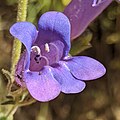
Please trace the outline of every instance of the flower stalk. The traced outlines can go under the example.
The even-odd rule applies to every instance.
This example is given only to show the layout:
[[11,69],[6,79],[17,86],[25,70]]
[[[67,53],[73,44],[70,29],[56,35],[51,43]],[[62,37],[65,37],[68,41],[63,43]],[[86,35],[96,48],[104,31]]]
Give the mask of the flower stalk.
[[[9,77],[8,80],[9,84],[8,82],[8,87],[10,90],[7,91],[10,92],[12,84],[14,82],[15,70],[17,63],[20,57],[22,44],[18,39],[15,39],[13,43],[12,56],[11,65],[11,69],[10,73],[5,71],[4,69],[3,72],[7,75],[5,76]],[[28,0],[19,0],[18,3],[18,9],[17,18],[17,22],[22,21],[26,21],[27,12],[27,8]],[[6,119],[9,119],[9,117],[14,115],[18,107],[18,105],[16,104],[14,105],[9,107],[10,110],[6,116]]]
[[48,113],[49,109],[49,102],[45,102],[47,103],[41,103],[40,107],[40,111],[36,119],[37,120],[47,120]]
[[9,117],[14,115],[18,107],[17,106],[13,106],[6,116],[6,118],[10,119],[9,118]]
[[[11,70],[12,79],[11,82],[15,81],[14,80],[15,68],[18,61],[20,57],[22,44],[21,43],[18,39],[15,39],[13,45],[12,55]],[[19,0],[18,3],[18,10],[17,17],[17,21],[26,21],[27,12],[27,8],[28,0]]]

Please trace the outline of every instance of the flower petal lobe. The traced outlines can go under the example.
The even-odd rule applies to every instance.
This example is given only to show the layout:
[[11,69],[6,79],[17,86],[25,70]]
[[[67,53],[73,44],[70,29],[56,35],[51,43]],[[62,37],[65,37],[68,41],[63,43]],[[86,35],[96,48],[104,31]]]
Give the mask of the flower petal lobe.
[[37,35],[37,31],[35,26],[31,23],[27,22],[17,22],[19,23],[15,23],[10,29],[10,32],[13,36],[21,41],[25,46],[27,50],[27,59],[26,63],[27,63],[25,67],[26,67],[27,70],[29,67],[30,53],[32,44],[33,44],[36,39]]
[[57,97],[60,93],[61,89],[59,83],[56,81],[52,75],[50,68],[47,66],[45,67],[44,68],[44,69],[39,72],[41,73],[37,72],[26,72],[24,76],[24,77],[28,91],[29,91],[32,97],[39,101],[40,101],[44,102],[49,101]]
[[[38,21],[39,33],[39,37],[37,41],[36,42],[40,44],[43,44],[56,41],[59,40],[63,42],[65,47],[65,50],[63,56],[66,56],[69,52],[71,46],[70,43],[70,34],[71,28],[69,20],[63,13],[59,12],[51,11],[53,12],[47,12],[41,16],[39,22]],[[42,33],[42,37],[41,35]]]
[[60,61],[59,64],[54,65],[53,68],[54,66],[53,73],[53,74],[55,78],[61,85],[62,92],[67,94],[72,93],[78,93],[82,91],[83,91],[83,90],[85,87],[86,86],[84,82],[79,80],[75,79],[67,68],[63,63],[62,65]]
[[94,59],[89,57],[83,56],[79,56],[81,57],[72,57],[69,59],[64,61],[66,61],[65,63],[70,70],[74,77],[78,78],[76,79],[85,80],[91,80],[96,79],[101,77],[106,73],[106,69],[105,68],[101,63]]

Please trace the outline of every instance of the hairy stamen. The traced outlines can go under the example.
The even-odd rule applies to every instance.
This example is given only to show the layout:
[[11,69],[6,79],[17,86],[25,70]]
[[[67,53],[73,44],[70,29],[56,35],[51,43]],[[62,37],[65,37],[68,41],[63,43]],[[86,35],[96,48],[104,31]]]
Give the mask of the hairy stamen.
[[46,52],[50,52],[50,49],[48,43],[46,43],[45,46],[45,50]]
[[31,49],[31,53],[32,51],[38,54],[39,56],[41,53],[41,51],[39,47],[37,46],[33,46]]

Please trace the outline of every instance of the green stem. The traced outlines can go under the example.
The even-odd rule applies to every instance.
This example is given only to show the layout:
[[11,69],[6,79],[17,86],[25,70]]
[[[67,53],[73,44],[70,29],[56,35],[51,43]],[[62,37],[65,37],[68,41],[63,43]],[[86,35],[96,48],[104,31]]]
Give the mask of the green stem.
[[[20,57],[22,44],[21,43],[19,40],[15,39],[13,45],[12,56],[11,71],[12,77],[12,81],[11,82],[15,81],[14,80],[15,68]],[[18,3],[18,8],[17,19],[18,23],[20,21],[26,21],[27,9],[28,0],[19,0]]]
[[9,117],[14,115],[18,107],[17,106],[13,106],[6,116],[6,118],[10,118]]
[[28,101],[26,101],[22,103],[18,103],[18,105],[19,107],[26,106],[30,105],[36,102],[36,100],[35,99],[31,99]]
[[[14,81],[15,72],[15,68],[20,57],[22,44],[21,43],[19,40],[15,39],[13,45],[12,55],[11,66],[11,74],[10,78],[11,76],[11,81],[9,82],[13,83]],[[27,6],[28,0],[19,0],[18,3],[18,9],[17,18],[17,22],[22,21],[26,21],[27,10]],[[18,105],[14,105],[10,107],[11,109],[6,116],[6,118],[10,118],[8,117],[13,116],[16,111],[18,107]]]
[[36,120],[47,120],[48,113],[49,103],[48,102],[46,103],[41,103],[40,110],[40,112],[37,117]]
[[26,21],[27,12],[27,8],[28,0],[19,0],[18,3],[18,8],[17,21]]

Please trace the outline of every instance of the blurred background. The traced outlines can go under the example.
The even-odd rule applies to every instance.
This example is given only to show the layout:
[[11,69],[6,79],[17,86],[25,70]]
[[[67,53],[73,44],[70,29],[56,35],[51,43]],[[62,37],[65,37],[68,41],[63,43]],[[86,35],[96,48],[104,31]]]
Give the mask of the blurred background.
[[[66,95],[61,93],[56,99],[49,102],[48,112],[46,119],[40,119],[43,120],[120,120],[120,6],[117,2],[113,2],[108,8],[104,10],[104,12],[93,21],[82,35],[78,38],[72,42],[72,48],[70,53],[73,55],[85,55],[90,56],[98,60],[104,64],[107,69],[106,75],[101,78],[94,81],[87,82],[87,86],[85,90],[78,94],[70,95]],[[7,78],[2,74],[1,69],[3,68],[10,71],[11,58],[11,54],[13,41],[13,37],[9,34],[9,29],[12,24],[16,22],[17,10],[17,0],[0,0],[0,102],[5,99]],[[65,7],[69,2],[71,0],[29,0],[28,9],[27,21],[34,23],[37,27],[37,22],[39,18],[44,12],[52,10],[63,11]],[[19,108],[15,114],[14,120],[40,120],[39,118],[41,113],[40,109],[45,103],[37,102],[31,105]],[[7,110],[7,108],[3,108],[3,106],[0,106],[0,117],[3,111]]]

